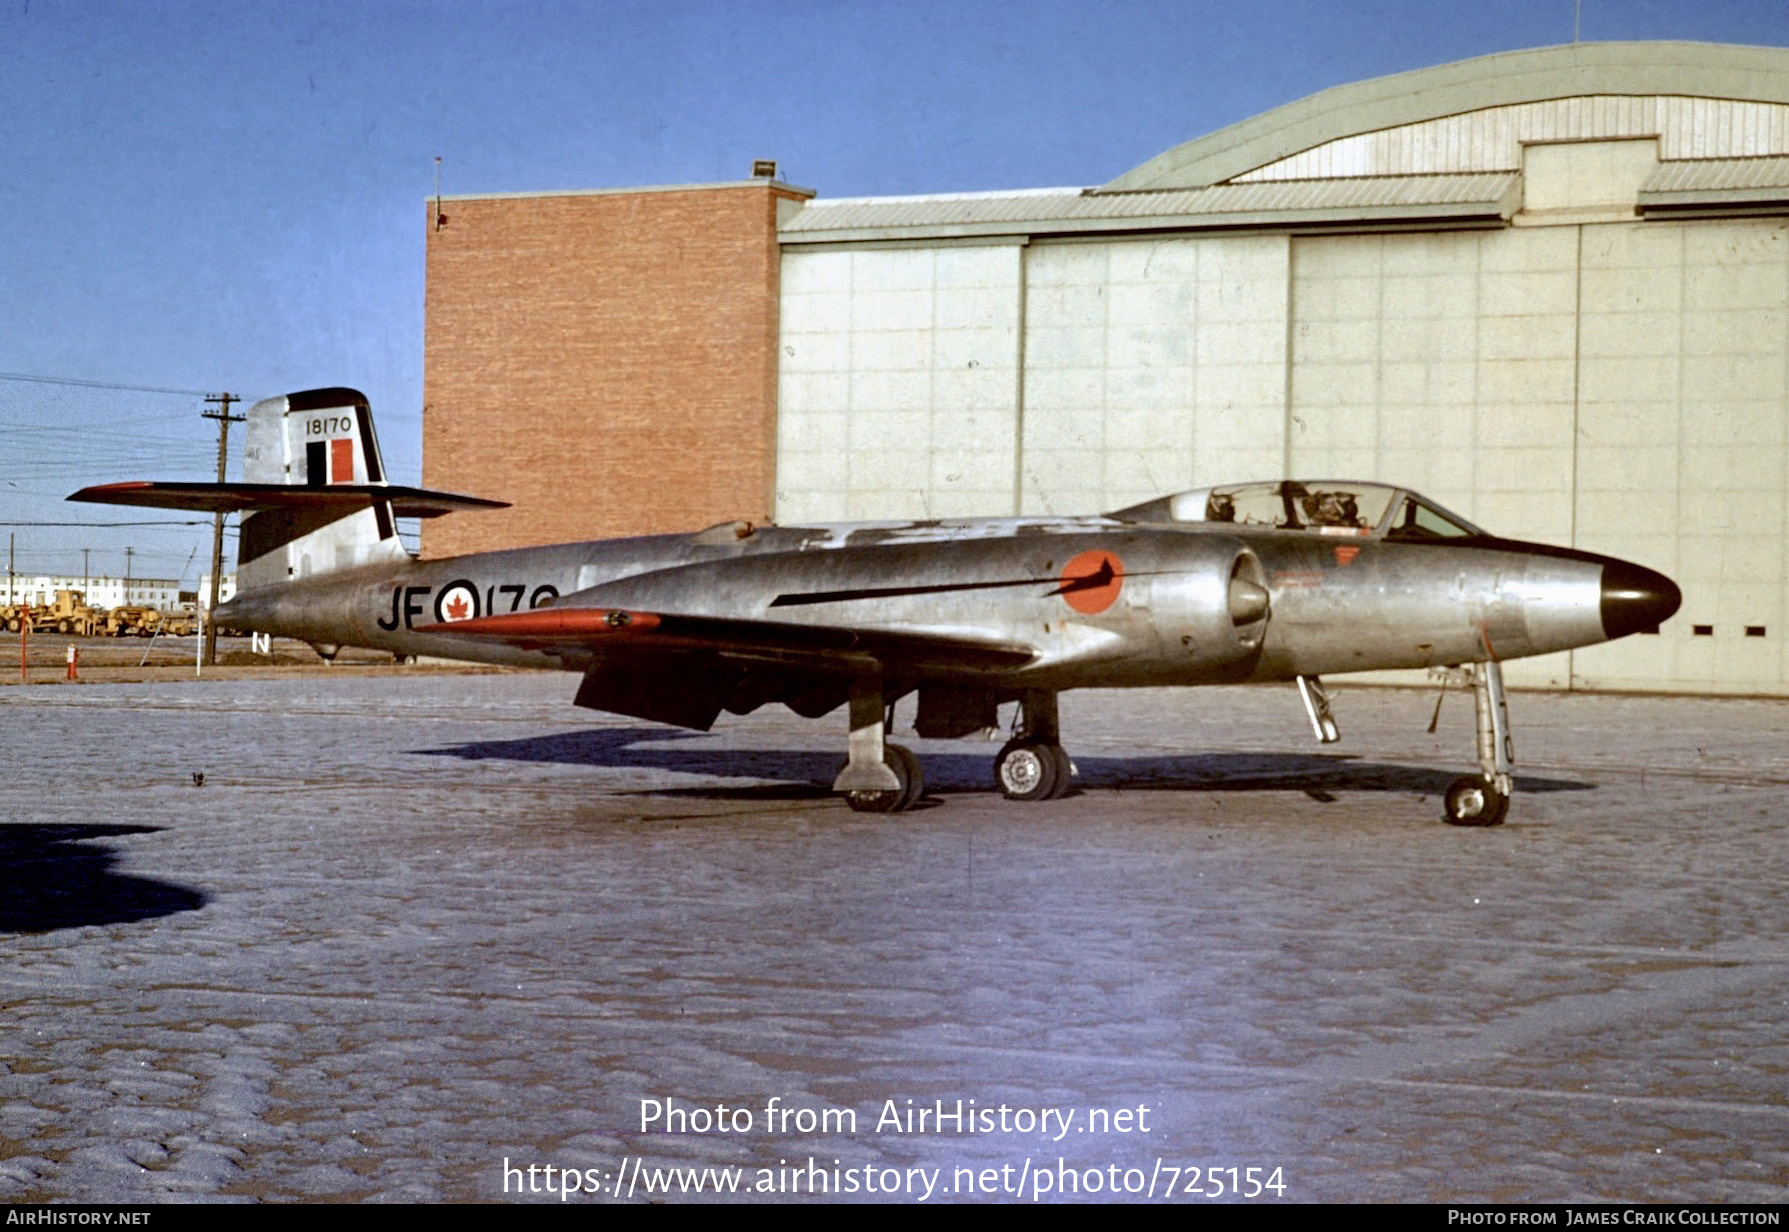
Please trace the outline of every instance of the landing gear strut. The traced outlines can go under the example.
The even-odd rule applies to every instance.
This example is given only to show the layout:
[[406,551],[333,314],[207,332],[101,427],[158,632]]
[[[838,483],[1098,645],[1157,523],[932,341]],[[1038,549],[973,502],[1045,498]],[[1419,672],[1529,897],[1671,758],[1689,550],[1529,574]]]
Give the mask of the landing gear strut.
[[1019,734],[1001,749],[994,762],[996,786],[1007,799],[1026,801],[1052,800],[1064,795],[1072,785],[1075,768],[1060,744],[1056,693],[1039,691],[1022,695]]
[[1499,662],[1494,660],[1468,665],[1465,669],[1474,691],[1478,753],[1481,775],[1462,777],[1449,786],[1445,799],[1445,819],[1451,824],[1465,826],[1494,826],[1504,822],[1513,789],[1513,752],[1504,687]]
[[853,811],[887,813],[909,810],[924,794],[924,780],[919,761],[910,749],[885,741],[888,713],[879,672],[870,672],[853,680],[849,696],[850,730],[847,761],[834,782],[833,789],[844,793],[849,806]]
[[1320,743],[1328,744],[1339,741],[1339,729],[1333,717],[1330,701],[1319,677],[1300,675],[1295,680],[1313,728],[1314,734]]

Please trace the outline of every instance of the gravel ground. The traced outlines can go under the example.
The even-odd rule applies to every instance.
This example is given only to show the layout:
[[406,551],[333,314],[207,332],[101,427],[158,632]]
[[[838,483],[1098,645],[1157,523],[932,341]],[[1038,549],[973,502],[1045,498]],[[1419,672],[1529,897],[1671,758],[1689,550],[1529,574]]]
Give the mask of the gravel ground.
[[[1155,1195],[1277,1179],[1287,1200],[1783,1201],[1789,1194],[1789,906],[1783,886],[1789,709],[1783,702],[1520,694],[1512,698],[1520,788],[1507,826],[1456,830],[1439,822],[1441,791],[1473,763],[1470,700],[1450,696],[1437,735],[1424,732],[1434,695],[1335,685],[1343,743],[1319,750],[1290,688],[1069,695],[1063,725],[1083,790],[1054,804],[1010,805],[987,791],[992,744],[914,741],[932,785],[924,808],[895,818],[853,814],[823,790],[842,757],[843,723],[765,711],[702,736],[572,709],[572,677],[522,674],[380,678],[310,672],[293,678],[0,689],[7,748],[0,874],[0,1200],[193,1201],[546,1200],[567,1178],[641,1201],[666,1168],[694,1168],[654,1200],[699,1200],[717,1183],[918,1202]],[[989,1119],[907,1127],[887,1117],[958,1104]]]

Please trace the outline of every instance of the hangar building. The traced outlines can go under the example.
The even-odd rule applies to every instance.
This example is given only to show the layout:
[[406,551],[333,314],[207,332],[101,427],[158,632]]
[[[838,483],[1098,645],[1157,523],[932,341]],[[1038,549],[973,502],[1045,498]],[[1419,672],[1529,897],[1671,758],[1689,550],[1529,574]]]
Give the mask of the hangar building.
[[1102,511],[1210,483],[1287,476],[1372,479],[1411,486],[1500,534],[1609,552],[1665,571],[1685,589],[1684,609],[1660,635],[1509,665],[1512,684],[1789,695],[1789,576],[1789,50],[1636,42],[1506,53],[1331,89],[1179,146],[1097,188],[827,200],[773,179],[652,189],[446,198],[430,210],[425,371],[424,483],[516,501],[512,512],[442,520],[425,530],[426,554],[699,526],[728,517],[807,521]]

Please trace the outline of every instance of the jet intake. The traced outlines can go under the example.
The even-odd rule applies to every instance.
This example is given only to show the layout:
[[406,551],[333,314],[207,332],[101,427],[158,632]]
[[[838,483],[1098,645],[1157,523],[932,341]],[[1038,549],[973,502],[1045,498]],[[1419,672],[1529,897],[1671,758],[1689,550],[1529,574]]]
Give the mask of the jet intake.
[[1162,560],[1152,581],[1150,603],[1160,642],[1181,671],[1191,668],[1225,671],[1252,658],[1259,651],[1273,606],[1262,564],[1253,550],[1236,540],[1189,536],[1172,558]]
[[1228,597],[1228,612],[1240,645],[1251,651],[1259,647],[1263,639],[1271,609],[1271,596],[1266,587],[1265,571],[1258,557],[1253,551],[1243,547],[1231,561]]
[[1229,591],[1229,613],[1233,626],[1242,627],[1264,619],[1268,613],[1270,602],[1269,591],[1238,573],[1232,576]]

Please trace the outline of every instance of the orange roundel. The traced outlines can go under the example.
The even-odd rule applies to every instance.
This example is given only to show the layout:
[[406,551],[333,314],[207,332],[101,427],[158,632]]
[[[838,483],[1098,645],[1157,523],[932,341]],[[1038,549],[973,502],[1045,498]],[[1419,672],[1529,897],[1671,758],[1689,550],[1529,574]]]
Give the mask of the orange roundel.
[[1072,609],[1085,614],[1097,614],[1110,608],[1117,598],[1122,587],[1123,577],[1122,560],[1110,551],[1095,549],[1076,554],[1066,565],[1061,575],[1061,584],[1055,593],[1061,595]]

